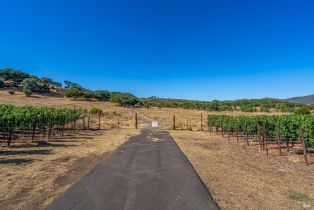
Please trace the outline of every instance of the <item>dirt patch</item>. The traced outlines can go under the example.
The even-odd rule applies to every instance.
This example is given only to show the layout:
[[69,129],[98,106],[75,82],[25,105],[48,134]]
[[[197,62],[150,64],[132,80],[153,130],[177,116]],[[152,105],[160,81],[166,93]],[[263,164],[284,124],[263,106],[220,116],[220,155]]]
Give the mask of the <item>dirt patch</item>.
[[297,156],[290,155],[280,156],[274,154],[278,151],[272,150],[274,155],[267,157],[265,151],[260,151],[256,145],[247,146],[245,142],[233,140],[229,141],[219,136],[205,132],[175,131],[170,131],[178,145],[188,158],[212,194],[216,201],[222,209],[288,209],[301,209],[314,209],[314,205],[313,201],[314,195],[314,164],[307,166],[302,162],[292,162],[291,159]]
[[131,129],[114,129],[110,130],[105,130],[94,132],[88,131],[79,133],[77,136],[71,135],[62,138],[56,139],[51,142],[49,147],[39,147],[35,145],[26,145],[15,143],[11,149],[0,150],[0,164],[1,168],[0,179],[0,209],[43,209],[57,197],[61,193],[67,189],[79,179],[87,173],[119,146],[125,142],[130,137],[139,133],[139,131]]

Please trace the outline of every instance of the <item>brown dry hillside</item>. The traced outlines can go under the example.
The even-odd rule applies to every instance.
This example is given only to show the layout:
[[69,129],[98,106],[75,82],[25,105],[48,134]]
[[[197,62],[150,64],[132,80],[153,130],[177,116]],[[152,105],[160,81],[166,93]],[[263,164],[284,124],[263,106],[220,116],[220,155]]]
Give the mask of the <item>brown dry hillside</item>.
[[129,128],[134,128],[134,116],[136,112],[139,117],[139,122],[141,125],[141,119],[145,119],[156,120],[160,122],[165,129],[172,129],[173,125],[173,116],[176,115],[176,129],[185,129],[200,130],[201,122],[201,115],[203,115],[203,129],[206,129],[206,116],[209,114],[247,115],[266,114],[275,114],[273,113],[247,113],[238,111],[230,112],[211,112],[200,110],[192,110],[177,108],[135,108],[123,107],[117,104],[108,102],[101,102],[92,100],[88,101],[68,99],[61,97],[55,97],[36,95],[27,98],[22,92],[16,92],[15,95],[10,95],[5,91],[0,91],[0,103],[19,105],[47,106],[52,107],[56,107],[81,108],[86,109],[97,108],[101,109],[105,112],[105,116],[102,119],[104,128],[116,127]]

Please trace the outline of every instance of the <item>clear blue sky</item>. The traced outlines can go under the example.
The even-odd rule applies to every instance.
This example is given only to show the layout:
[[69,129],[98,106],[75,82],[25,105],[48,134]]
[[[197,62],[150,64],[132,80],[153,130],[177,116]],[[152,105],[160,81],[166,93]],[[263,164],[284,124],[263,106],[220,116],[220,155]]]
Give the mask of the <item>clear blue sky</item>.
[[314,93],[314,0],[193,0],[188,1],[180,0],[75,0],[71,1],[61,0],[13,0],[7,1],[1,0],[0,5],[0,68],[10,67],[20,69],[37,75],[50,77],[58,81],[69,80],[77,82],[87,88],[129,91],[141,97],[155,96],[176,98],[199,99],[203,100],[271,97],[283,98]]

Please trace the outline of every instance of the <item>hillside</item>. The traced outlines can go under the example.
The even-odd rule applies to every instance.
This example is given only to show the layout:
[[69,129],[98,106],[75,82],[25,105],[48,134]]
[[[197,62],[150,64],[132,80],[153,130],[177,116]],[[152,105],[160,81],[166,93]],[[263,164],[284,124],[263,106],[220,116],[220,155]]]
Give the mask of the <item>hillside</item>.
[[314,94],[312,95],[298,97],[294,97],[292,98],[286,99],[286,101],[299,103],[306,104],[314,105]]
[[106,90],[91,90],[83,87],[77,83],[66,80],[62,83],[46,77],[41,77],[36,75],[32,75],[26,72],[9,68],[0,69],[0,89],[7,90],[11,95],[22,91],[25,96],[30,97],[33,95],[65,97],[70,99],[90,101],[109,102],[117,103],[126,107],[143,107],[147,108],[151,107],[166,108],[179,108],[200,110],[209,111],[231,111],[254,112],[271,112],[275,111],[286,112],[293,112],[298,108],[306,106],[299,103],[293,103],[289,101],[275,99],[271,98],[255,99],[243,99],[231,101],[220,101],[216,100],[208,101],[201,101],[178,99],[167,99],[155,97],[145,98],[141,99],[131,93],[125,92],[119,92],[115,91],[111,92]]

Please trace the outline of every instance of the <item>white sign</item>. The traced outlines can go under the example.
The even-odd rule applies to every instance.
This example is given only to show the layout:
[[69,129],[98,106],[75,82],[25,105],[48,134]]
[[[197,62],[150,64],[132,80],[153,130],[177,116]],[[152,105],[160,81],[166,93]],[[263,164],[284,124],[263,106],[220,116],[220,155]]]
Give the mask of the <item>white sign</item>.
[[156,121],[152,121],[152,127],[156,127],[154,128],[158,127],[158,122]]

